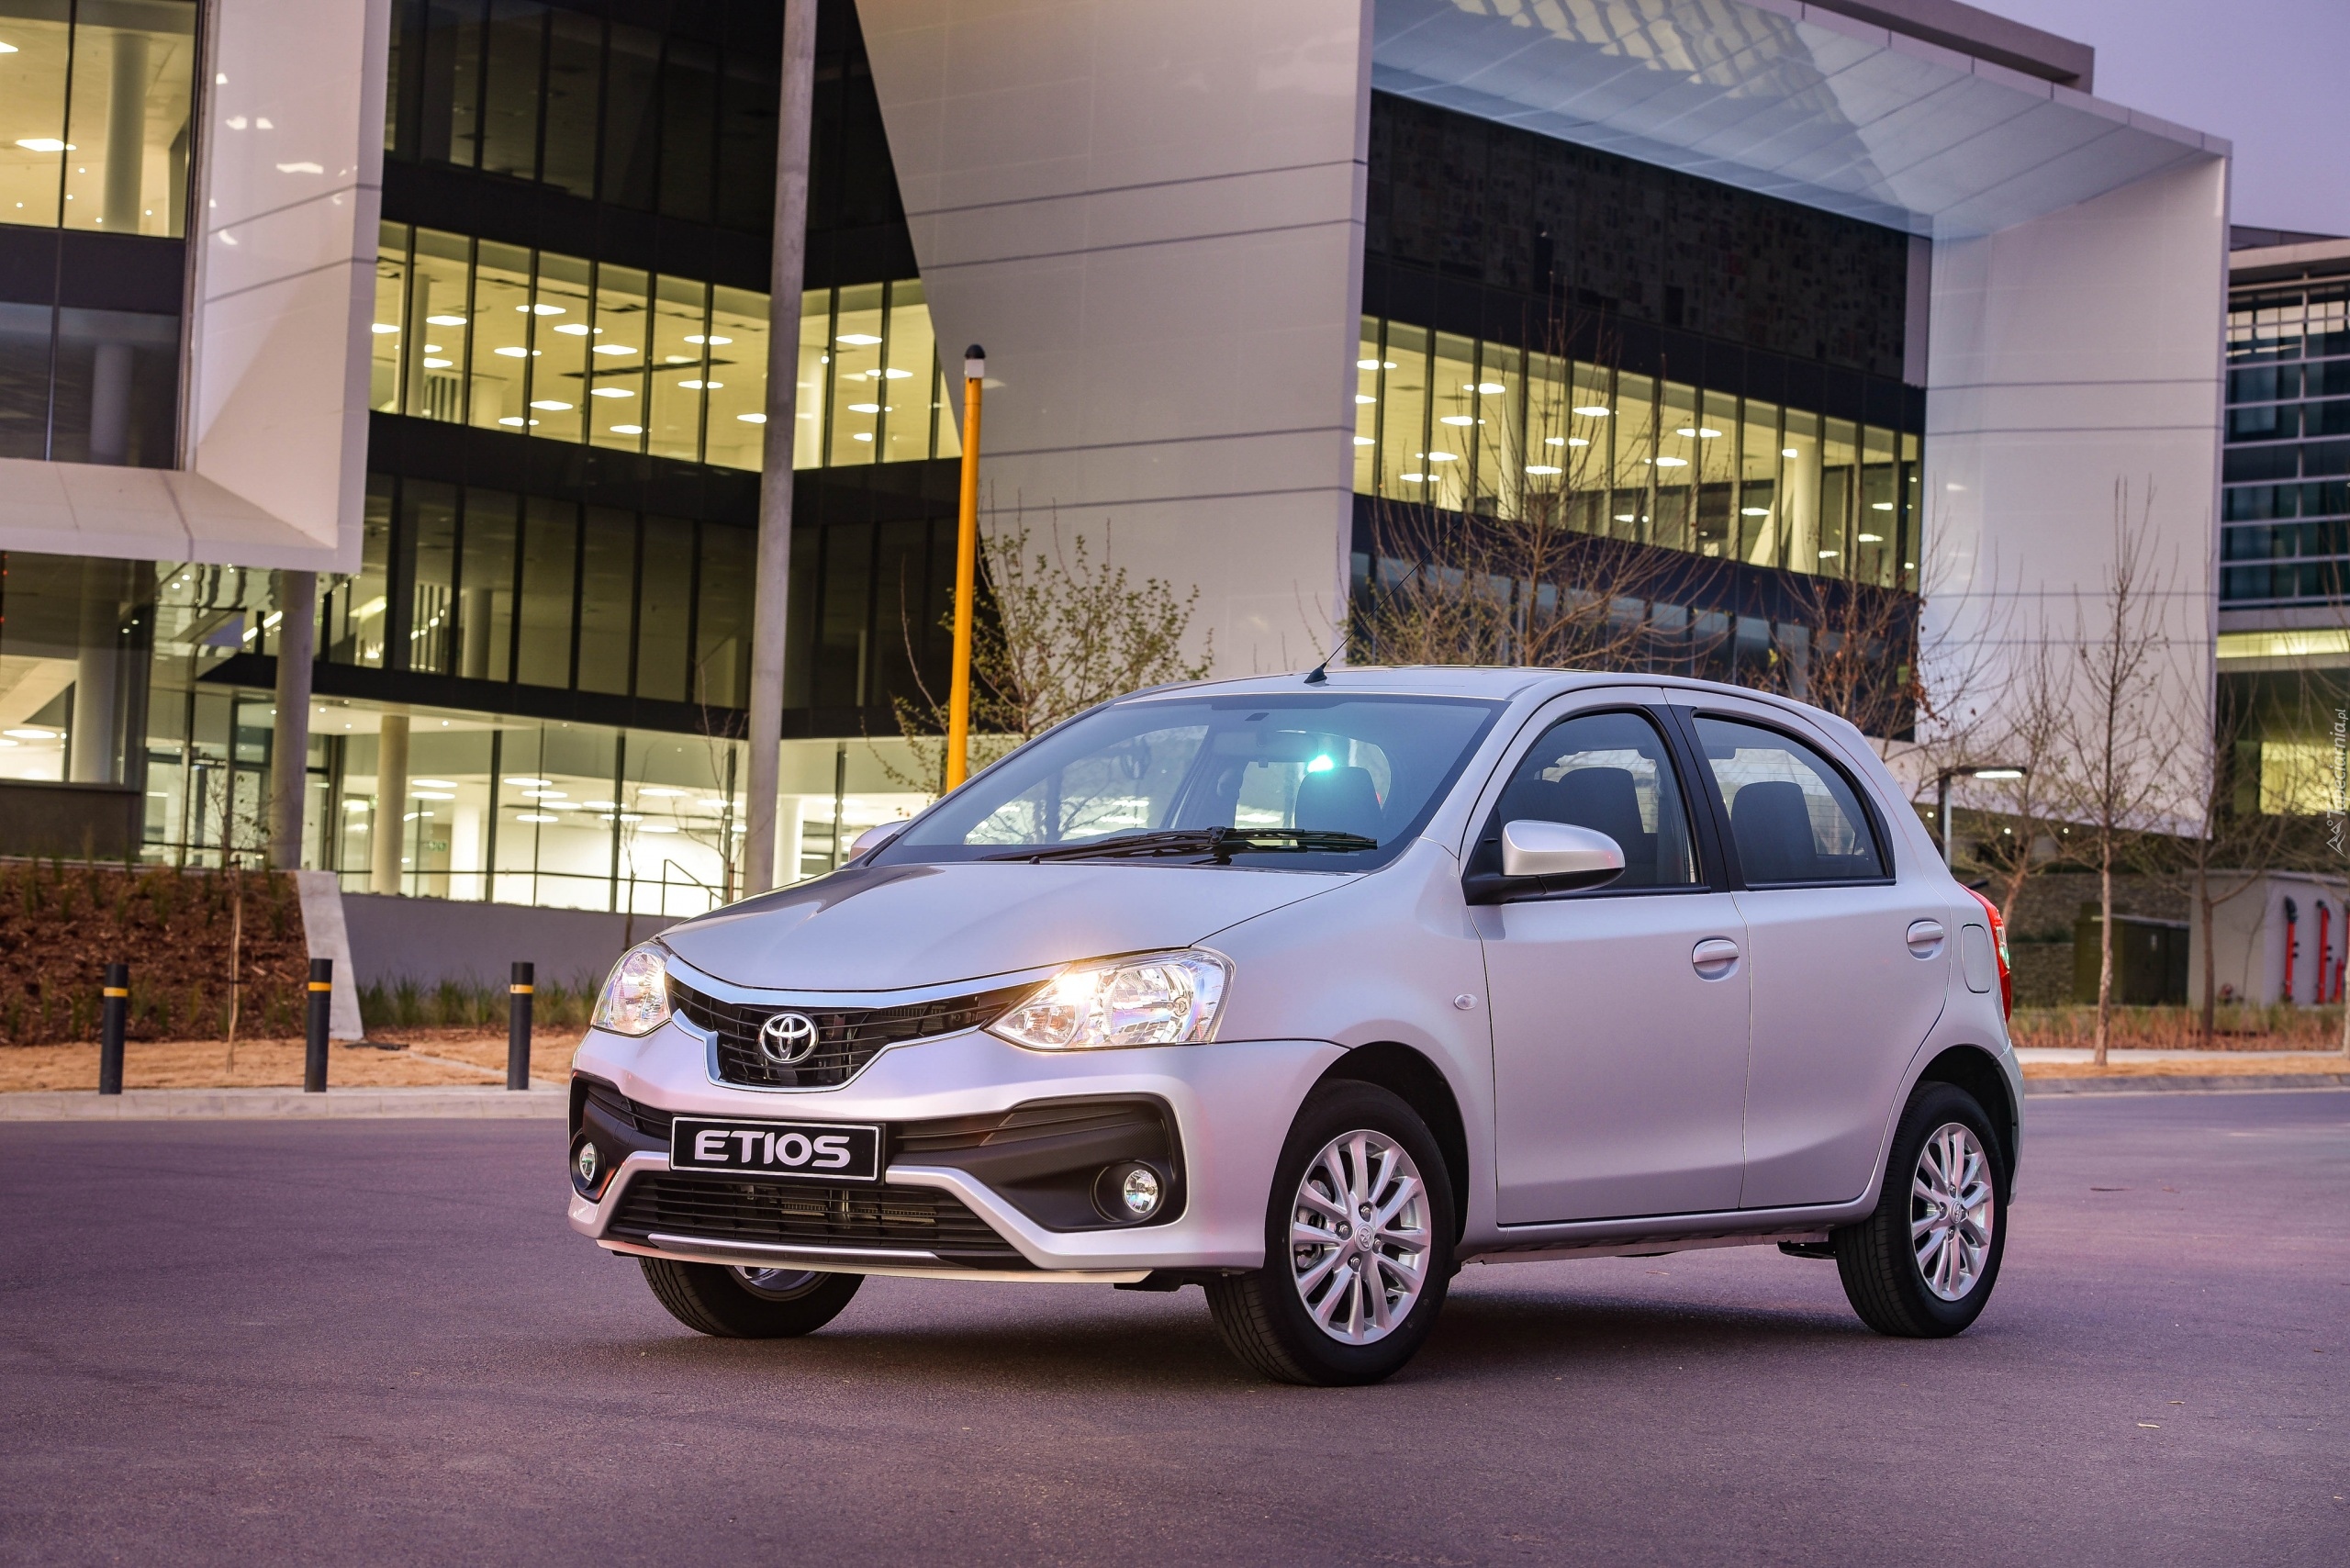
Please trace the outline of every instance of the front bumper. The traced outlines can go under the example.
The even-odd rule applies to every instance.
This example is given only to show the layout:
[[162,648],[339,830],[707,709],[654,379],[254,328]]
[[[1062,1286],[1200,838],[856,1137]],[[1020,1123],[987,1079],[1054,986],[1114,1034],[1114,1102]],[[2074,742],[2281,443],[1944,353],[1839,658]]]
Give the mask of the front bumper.
[[[1342,1050],[1324,1041],[1259,1041],[1053,1054],[1026,1050],[974,1030],[889,1047],[846,1084],[826,1089],[759,1090],[712,1081],[704,1036],[673,1023],[636,1039],[591,1029],[575,1060],[575,1071],[658,1114],[877,1123],[891,1126],[1002,1114],[1035,1102],[1135,1097],[1164,1105],[1181,1162],[1182,1204],[1169,1219],[1147,1224],[1080,1230],[1046,1223],[968,1170],[904,1152],[889,1154],[881,1189],[847,1195],[884,1205],[860,1208],[831,1236],[789,1232],[787,1239],[756,1243],[693,1227],[687,1205],[630,1205],[632,1189],[669,1170],[665,1140],[628,1154],[594,1198],[571,1192],[572,1227],[615,1251],[708,1262],[951,1277],[1111,1282],[1136,1281],[1154,1270],[1255,1269],[1264,1262],[1267,1201],[1281,1148],[1303,1097]],[[927,1204],[942,1239],[924,1243],[921,1213]],[[983,1242],[961,1226],[964,1212],[1002,1243]],[[793,1184],[761,1182],[746,1202]],[[649,1229],[647,1212],[667,1216]],[[696,1196],[715,1193],[704,1178]]]

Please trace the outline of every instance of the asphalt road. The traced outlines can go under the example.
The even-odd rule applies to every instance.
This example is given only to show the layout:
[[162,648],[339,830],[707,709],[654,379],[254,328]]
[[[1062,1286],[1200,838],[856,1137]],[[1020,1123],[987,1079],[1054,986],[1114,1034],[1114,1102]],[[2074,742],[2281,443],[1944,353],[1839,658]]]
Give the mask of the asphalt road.
[[1257,1384],[1224,1358],[1198,1294],[873,1281],[828,1331],[798,1342],[722,1342],[690,1336],[661,1313],[637,1274],[564,1227],[558,1126],[408,1122],[17,1125],[0,1127],[0,1559],[9,1562],[1098,1562],[2245,1564],[2350,1562],[2350,1092],[2122,1096],[2037,1103],[1999,1294],[1969,1335],[1932,1344],[1874,1338],[1848,1314],[1831,1266],[1755,1249],[1467,1270],[1430,1346],[1401,1377],[1370,1391],[1312,1391]]

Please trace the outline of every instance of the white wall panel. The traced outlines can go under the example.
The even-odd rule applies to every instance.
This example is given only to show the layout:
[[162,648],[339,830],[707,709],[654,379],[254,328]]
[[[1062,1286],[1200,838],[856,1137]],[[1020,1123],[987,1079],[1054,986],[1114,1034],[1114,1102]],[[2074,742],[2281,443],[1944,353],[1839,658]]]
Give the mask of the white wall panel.
[[283,524],[295,537],[275,541],[281,551],[315,553],[316,560],[277,562],[352,570],[357,565],[364,470],[368,325],[379,214],[388,0],[327,5],[311,0],[214,0],[201,145],[203,150],[184,447],[186,468]]
[[167,470],[0,460],[0,549],[278,568],[354,570],[359,562],[366,436],[366,383],[380,189],[388,0],[210,0],[198,143],[197,207],[189,241],[194,284],[185,331],[178,468]]
[[[2115,484],[2129,486],[2131,527],[2144,533],[2149,566],[2165,581],[2165,673],[2150,711],[2207,734],[2212,662],[2227,218],[2227,161],[2213,156],[1995,234],[1936,242],[1933,263],[1926,464],[1926,637],[1946,649],[1990,647],[2007,669],[2037,640],[2066,641],[2083,618],[2095,632],[2111,559]],[[2176,767],[2175,783],[2187,794],[2198,788],[2191,767]]]
[[1111,533],[1117,563],[1202,592],[1195,631],[1214,630],[1218,666],[1226,672],[1305,666],[1321,659],[1341,607],[1351,523],[1351,451],[1368,116],[1369,0],[1305,0],[1280,6],[1207,0],[1170,6],[1136,0],[863,0],[860,16],[918,260],[950,375],[964,343],[987,347],[990,376],[982,440],[983,503],[991,528],[1022,510],[1040,537],[1057,515],[1064,535]]

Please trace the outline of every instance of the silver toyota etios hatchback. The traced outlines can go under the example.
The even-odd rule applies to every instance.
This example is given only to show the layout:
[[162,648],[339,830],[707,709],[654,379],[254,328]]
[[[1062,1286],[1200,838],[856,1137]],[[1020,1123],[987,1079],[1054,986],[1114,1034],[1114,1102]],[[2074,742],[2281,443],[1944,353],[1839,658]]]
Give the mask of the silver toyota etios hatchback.
[[1262,1374],[1304,1383],[1362,1383],[1395,1372],[1426,1339],[1460,1265],[1772,1243],[1796,1258],[1833,1260],[1858,1316],[1887,1335],[1949,1336],[1975,1320],[1998,1278],[2020,1137],[2020,1077],[2007,1038],[2008,965],[1997,912],[1951,878],[1894,781],[1856,730],[1806,706],[1712,683],[1526,670],[1355,669],[1147,690],[1088,711],[1002,759],[912,821],[870,834],[838,872],[677,925],[616,965],[575,1062],[570,1221],[604,1248],[635,1256],[660,1303],[701,1333],[767,1338],[809,1333],[839,1314],[867,1273],[1166,1290],[1200,1283],[1231,1350]]

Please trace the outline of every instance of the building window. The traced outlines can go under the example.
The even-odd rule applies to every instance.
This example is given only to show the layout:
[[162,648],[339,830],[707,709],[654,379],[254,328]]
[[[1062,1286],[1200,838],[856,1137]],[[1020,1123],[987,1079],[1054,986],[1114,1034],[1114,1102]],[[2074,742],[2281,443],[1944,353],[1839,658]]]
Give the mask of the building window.
[[0,17],[0,222],[178,238],[185,232],[197,7],[194,0],[143,0],[140,5],[84,6],[76,21],[73,8],[62,4],[13,7]]
[[2230,608],[2334,602],[2350,596],[2350,282],[2332,281],[2292,287],[2241,291],[2232,299],[2228,330],[2228,408],[2222,475],[2221,599]]
[[1376,318],[1364,318],[1356,367],[1355,490],[1393,502],[1508,519],[1552,517],[1567,527],[1696,554],[1909,590],[1917,586],[1919,436],[1612,368]]
[[[762,467],[769,331],[767,295],[402,224],[385,223],[381,235],[372,336],[371,402],[375,410],[755,472]],[[803,297],[794,467],[842,466],[959,454],[924,292],[917,279],[808,291]]]

